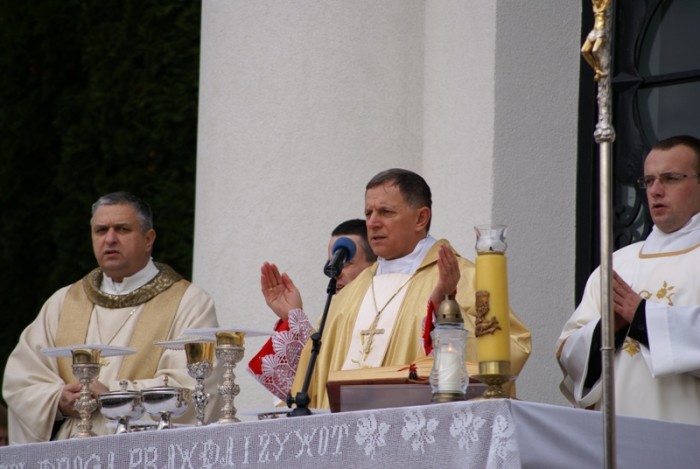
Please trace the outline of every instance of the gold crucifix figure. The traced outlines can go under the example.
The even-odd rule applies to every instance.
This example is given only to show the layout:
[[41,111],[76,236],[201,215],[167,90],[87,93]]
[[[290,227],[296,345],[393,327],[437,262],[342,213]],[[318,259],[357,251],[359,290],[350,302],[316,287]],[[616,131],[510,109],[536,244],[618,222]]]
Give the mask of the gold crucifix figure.
[[605,42],[609,40],[606,28],[607,22],[607,11],[610,6],[610,0],[592,0],[594,17],[594,24],[593,28],[587,37],[582,47],[581,52],[584,58],[595,71],[594,80],[599,81],[607,72],[601,58],[602,51],[601,50]]

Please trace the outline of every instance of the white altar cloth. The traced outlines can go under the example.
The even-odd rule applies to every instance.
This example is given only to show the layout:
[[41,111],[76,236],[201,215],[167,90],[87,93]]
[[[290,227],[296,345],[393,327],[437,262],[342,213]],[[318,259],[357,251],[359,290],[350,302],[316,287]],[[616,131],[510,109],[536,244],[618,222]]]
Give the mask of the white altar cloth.
[[[603,467],[602,415],[598,412],[549,405],[497,399],[432,405],[283,418],[223,425],[213,424],[201,427],[178,428],[0,448],[0,469],[109,469],[244,468],[251,467],[274,468],[315,467],[342,468],[414,468],[510,468]],[[624,417],[617,417],[617,468],[696,467],[700,458],[700,427]]]

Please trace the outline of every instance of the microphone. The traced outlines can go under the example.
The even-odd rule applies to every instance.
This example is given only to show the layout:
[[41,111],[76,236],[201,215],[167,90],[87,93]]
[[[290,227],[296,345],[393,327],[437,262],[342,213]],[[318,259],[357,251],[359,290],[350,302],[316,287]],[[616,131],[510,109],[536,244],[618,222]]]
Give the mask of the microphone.
[[349,262],[354,256],[356,252],[356,247],[354,242],[350,238],[344,237],[340,237],[335,242],[332,248],[332,255],[330,260],[324,265],[324,274],[331,278],[337,278],[341,273],[345,263]]

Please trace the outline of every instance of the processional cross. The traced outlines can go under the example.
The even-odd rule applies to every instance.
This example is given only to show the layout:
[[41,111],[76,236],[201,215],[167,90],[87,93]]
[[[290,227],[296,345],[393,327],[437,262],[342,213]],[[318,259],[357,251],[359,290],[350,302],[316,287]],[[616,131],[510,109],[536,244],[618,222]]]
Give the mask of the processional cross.
[[611,15],[615,11],[614,0],[592,0],[594,21],[594,26],[581,49],[582,56],[592,67],[595,73],[594,80],[598,82],[598,121],[593,135],[595,140],[599,144],[600,212],[600,270],[601,274],[600,291],[602,310],[602,345],[601,349],[602,361],[602,401],[604,438],[604,469],[612,469],[616,468],[614,369],[615,348],[614,343],[614,319],[612,283],[612,179],[612,144],[615,139],[615,131],[611,121],[612,102],[610,77],[611,55],[610,45],[612,26]]

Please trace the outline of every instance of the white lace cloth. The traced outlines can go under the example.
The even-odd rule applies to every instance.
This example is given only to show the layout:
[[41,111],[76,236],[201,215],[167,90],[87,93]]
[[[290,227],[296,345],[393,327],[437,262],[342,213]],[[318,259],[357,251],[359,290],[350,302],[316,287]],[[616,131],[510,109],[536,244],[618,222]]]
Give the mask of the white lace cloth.
[[[603,468],[602,416],[601,412],[508,400],[487,400],[287,418],[231,424],[142,432],[0,448],[0,469],[96,469],[139,468],[147,469],[271,468],[323,467],[334,468],[547,468],[552,467]],[[626,417],[617,417],[617,460],[620,467],[658,467],[671,468],[696,467],[699,456],[700,427]]]
[[279,399],[286,403],[287,394],[292,387],[296,374],[302,350],[313,332],[313,327],[304,311],[300,309],[291,309],[288,318],[289,330],[275,332],[270,340],[272,345],[272,353],[261,357],[261,371],[259,375],[249,367],[247,370],[251,375],[255,379]]
[[203,468],[267,467],[272,468],[309,467],[365,468],[372,467],[395,467],[402,463],[409,467],[467,467],[520,468],[518,450],[508,400],[495,400],[478,404],[460,403],[283,418],[271,420],[143,432],[0,448],[0,468],[20,467],[25,469],[34,468]]

